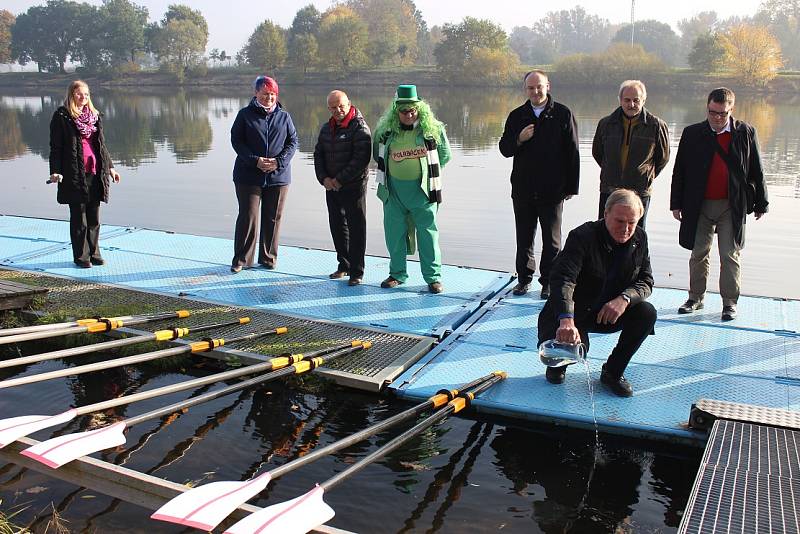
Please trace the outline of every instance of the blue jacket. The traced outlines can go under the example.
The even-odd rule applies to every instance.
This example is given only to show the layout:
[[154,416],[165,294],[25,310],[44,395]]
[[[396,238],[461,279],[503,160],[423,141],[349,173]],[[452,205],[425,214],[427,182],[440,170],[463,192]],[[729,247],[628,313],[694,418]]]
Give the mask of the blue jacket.
[[[257,106],[254,97],[249,105],[239,111],[231,129],[231,143],[237,155],[233,170],[233,181],[240,184],[265,187],[291,184],[291,160],[299,145],[298,135],[289,113],[282,109],[281,103],[277,103],[275,111],[268,114],[262,107]],[[258,157],[276,158],[279,167],[274,171],[266,173],[257,168]]]

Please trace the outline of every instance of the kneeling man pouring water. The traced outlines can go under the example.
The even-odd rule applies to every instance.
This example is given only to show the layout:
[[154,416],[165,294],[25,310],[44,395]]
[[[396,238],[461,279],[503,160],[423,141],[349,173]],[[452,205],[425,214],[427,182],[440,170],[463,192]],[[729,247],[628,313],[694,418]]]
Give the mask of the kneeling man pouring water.
[[[553,339],[570,344],[583,343],[588,352],[590,332],[608,333],[621,331],[618,343],[602,367],[601,382],[615,394],[622,397],[630,397],[633,393],[632,387],[623,375],[625,368],[648,335],[652,334],[657,315],[655,308],[645,300],[652,294],[653,282],[646,232],[636,225],[644,211],[640,198],[632,190],[618,189],[611,193],[605,205],[604,217],[597,221],[585,223],[571,231],[563,249],[556,258],[550,273],[550,295],[538,318],[538,343]],[[562,384],[565,378],[566,366],[546,368],[546,378],[551,384]]]

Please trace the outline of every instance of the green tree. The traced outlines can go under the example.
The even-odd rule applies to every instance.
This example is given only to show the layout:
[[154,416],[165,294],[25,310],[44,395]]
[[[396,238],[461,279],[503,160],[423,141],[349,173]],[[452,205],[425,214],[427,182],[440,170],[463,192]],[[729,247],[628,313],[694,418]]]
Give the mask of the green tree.
[[378,66],[383,65],[414,64],[419,53],[418,36],[424,22],[419,11],[412,0],[347,0],[346,5],[352,9],[367,24],[369,35],[369,43],[367,51],[372,64]]
[[318,56],[318,45],[316,37],[313,34],[303,33],[295,36],[294,41],[294,46],[292,51],[291,62],[296,66],[302,68],[304,74],[308,73],[308,69],[316,64],[316,59]]
[[134,4],[128,0],[103,0],[103,4],[98,13],[102,29],[102,33],[105,47],[111,52],[113,64],[121,64],[127,61],[135,62],[137,54],[144,51],[146,46],[145,29],[147,25],[148,11],[146,7]]
[[756,87],[763,86],[777,75],[778,70],[783,66],[780,44],[766,26],[743,24],[730,29],[722,35],[722,42],[727,52],[727,63],[743,84]]
[[155,53],[162,65],[182,76],[187,69],[196,65],[205,50],[208,39],[208,28],[205,19],[200,12],[183,5],[170,5],[167,12],[159,25],[151,26],[148,31],[151,50]]
[[319,39],[324,45],[319,52],[321,62],[343,73],[348,73],[354,69],[366,65],[368,61],[366,50],[369,36],[367,26],[353,10],[344,6],[337,6],[325,12],[320,23]]
[[[645,51],[655,54],[665,63],[669,65],[675,65],[678,59],[680,47],[680,41],[677,35],[668,24],[652,20],[636,21],[634,29],[634,43],[642,46]],[[626,24],[619,29],[612,39],[611,43],[631,43],[631,24]]]
[[786,66],[795,69],[800,69],[800,0],[764,0],[761,5],[754,19],[755,23],[767,26],[778,41],[783,51]]
[[244,48],[245,55],[249,64],[264,70],[271,70],[283,66],[287,56],[286,31],[282,28],[268,20],[266,20],[257,27],[250,36]]
[[11,29],[14,25],[15,21],[14,15],[10,12],[6,10],[0,10],[0,63],[8,63],[12,62],[11,41]]
[[49,0],[44,6],[33,6],[25,13],[20,15],[12,29],[12,55],[23,65],[30,61],[37,62],[39,70],[64,72],[67,60],[79,55],[80,40],[86,28],[86,23],[92,18],[87,15],[95,9],[91,6],[65,0]]
[[461,69],[470,58],[476,49],[482,48],[495,49],[501,49],[507,46],[507,36],[502,28],[487,19],[478,19],[471,17],[466,17],[460,24],[445,24],[442,29],[444,38],[435,48],[434,54],[440,68]]
[[705,36],[716,33],[719,28],[719,21],[716,11],[703,11],[689,18],[680,20],[677,24],[680,34],[681,49],[679,54],[679,58],[688,60],[691,67],[689,56],[694,48],[697,40],[700,36]]
[[654,54],[646,52],[641,45],[632,45],[624,43],[611,44],[605,52],[590,54],[576,54],[560,58],[553,66],[553,70],[557,73],[559,84],[564,85],[571,84],[589,87],[617,87],[621,80],[630,79],[640,79],[646,81],[652,78],[661,77],[666,69],[664,64],[660,58]]
[[720,37],[716,33],[707,32],[696,37],[694,44],[688,56],[688,61],[689,65],[693,70],[704,73],[713,73],[718,71],[723,67],[726,56],[726,49]]
[[[534,24],[532,28],[533,38],[531,45],[534,52],[542,49],[545,53],[549,49],[553,51],[553,57],[557,58],[568,54],[600,52],[606,48],[611,38],[609,21],[595,15],[588,14],[584,8],[579,5],[572,9],[548,12],[545,16]],[[534,56],[537,63],[546,63],[545,58]]]

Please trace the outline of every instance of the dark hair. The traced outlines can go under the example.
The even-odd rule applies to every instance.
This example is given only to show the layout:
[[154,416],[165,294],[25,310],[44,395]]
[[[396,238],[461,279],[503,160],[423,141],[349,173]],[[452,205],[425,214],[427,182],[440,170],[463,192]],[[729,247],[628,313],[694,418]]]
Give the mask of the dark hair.
[[713,90],[708,94],[707,104],[713,102],[725,104],[725,103],[729,103],[733,105],[735,102],[735,95],[733,91],[725,87],[721,87]]

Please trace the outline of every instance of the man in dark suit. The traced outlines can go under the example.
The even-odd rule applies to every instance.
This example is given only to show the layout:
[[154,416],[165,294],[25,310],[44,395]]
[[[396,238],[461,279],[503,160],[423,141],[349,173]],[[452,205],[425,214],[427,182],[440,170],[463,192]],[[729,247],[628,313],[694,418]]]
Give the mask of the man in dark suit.
[[740,292],[740,250],[744,247],[746,215],[753,213],[758,221],[768,210],[767,190],[762,170],[756,131],[752,126],[731,116],[736,102],[734,92],[724,87],[712,90],[707,99],[707,120],[685,127],[680,141],[673,172],[670,207],[674,216],[680,223],[679,241],[681,246],[692,251],[689,262],[689,293],[687,301],[678,309],[679,313],[687,314],[703,308],[709,268],[709,254],[715,232],[717,236],[721,264],[719,286],[723,304],[721,319],[727,322],[737,317],[736,305]]
[[548,279],[551,265],[561,246],[561,222],[564,200],[578,194],[580,168],[576,119],[568,108],[552,99],[548,77],[544,72],[536,70],[525,75],[524,87],[528,100],[510,113],[506,121],[504,132],[499,142],[499,149],[504,157],[513,157],[513,167],[511,176],[513,205],[516,230],[516,268],[518,283],[513,290],[515,295],[522,295],[528,292],[536,267],[533,248],[537,225],[541,225],[543,242],[540,265],[541,298],[546,299],[549,295]]

